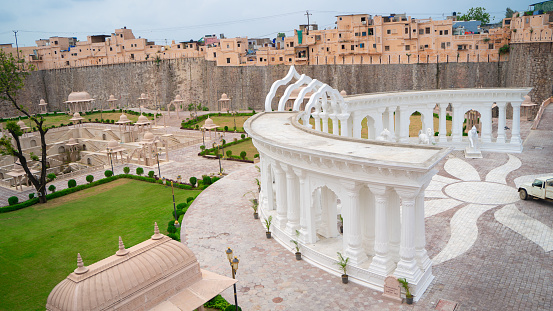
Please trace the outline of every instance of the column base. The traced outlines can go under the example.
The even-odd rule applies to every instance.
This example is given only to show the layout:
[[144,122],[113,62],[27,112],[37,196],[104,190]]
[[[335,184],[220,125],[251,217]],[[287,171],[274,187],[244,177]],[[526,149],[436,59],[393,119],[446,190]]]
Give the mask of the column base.
[[378,275],[384,276],[391,275],[396,267],[391,258],[390,257],[386,257],[375,255],[368,269],[368,271],[374,273]]
[[496,143],[504,143],[506,142],[506,138],[505,135],[498,135],[496,141]]
[[291,236],[295,236],[296,234],[296,230],[300,230],[300,225],[298,224],[296,224],[289,222],[286,225],[285,230],[286,234],[290,235]]
[[520,137],[512,137],[509,143],[512,144],[518,145],[522,144],[522,141]]
[[276,217],[274,225],[278,227],[283,230],[286,229],[287,223],[287,219],[285,218],[279,218],[277,215],[277,219]]
[[344,258],[345,257],[349,257],[349,262],[353,265],[358,265],[368,260],[368,259],[367,255],[363,252],[361,248],[357,249],[353,249],[349,247],[345,250]]
[[415,259],[412,259],[408,261],[404,260],[399,261],[396,268],[393,274],[398,278],[405,278],[410,283],[417,283],[423,275],[422,270],[419,268]]

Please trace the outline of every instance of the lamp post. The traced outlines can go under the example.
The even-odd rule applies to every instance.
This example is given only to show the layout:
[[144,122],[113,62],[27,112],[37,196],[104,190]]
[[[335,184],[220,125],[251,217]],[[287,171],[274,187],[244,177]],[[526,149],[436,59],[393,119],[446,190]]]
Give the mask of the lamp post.
[[108,148],[105,150],[107,150],[108,156],[110,160],[112,170],[112,174],[114,175],[114,171],[112,159],[112,149]]
[[[231,267],[232,271],[232,275],[233,279],[235,279],[235,275],[238,268],[239,260],[236,256],[233,259],[233,252],[229,246],[226,252],[227,258]],[[238,310],[237,298],[236,283],[233,284],[234,290],[235,306],[235,310]]]
[[156,157],[158,169],[158,173],[160,178],[161,178],[160,167],[159,161],[159,157],[160,153],[158,152],[156,152]]
[[180,228],[180,223],[178,221],[178,217],[176,212],[176,208],[174,192],[173,181],[171,181],[172,195],[173,199],[174,211],[174,215],[175,223],[174,223],[176,228]]

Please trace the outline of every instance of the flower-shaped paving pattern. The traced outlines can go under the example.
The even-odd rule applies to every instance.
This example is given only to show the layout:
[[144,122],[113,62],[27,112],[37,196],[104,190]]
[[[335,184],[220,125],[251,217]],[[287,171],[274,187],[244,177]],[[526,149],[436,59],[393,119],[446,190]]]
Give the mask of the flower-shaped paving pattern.
[[[451,236],[446,246],[432,259],[434,264],[439,264],[461,255],[471,248],[478,237],[477,219],[485,212],[499,206],[504,206],[494,213],[495,219],[502,224],[540,246],[547,252],[553,250],[553,230],[539,221],[530,217],[523,213],[513,204],[519,200],[517,189],[507,185],[506,178],[508,174],[521,166],[521,161],[516,157],[509,154],[509,160],[503,165],[493,169],[486,175],[485,180],[481,180],[479,175],[475,168],[468,163],[458,158],[452,158],[447,161],[444,166],[445,171],[458,179],[449,178],[436,174],[425,192],[426,198],[434,198],[425,202],[425,217],[430,217],[456,207],[462,204],[467,204],[458,210],[450,220]],[[523,182],[530,181],[536,176],[523,176],[514,181],[518,185]]]

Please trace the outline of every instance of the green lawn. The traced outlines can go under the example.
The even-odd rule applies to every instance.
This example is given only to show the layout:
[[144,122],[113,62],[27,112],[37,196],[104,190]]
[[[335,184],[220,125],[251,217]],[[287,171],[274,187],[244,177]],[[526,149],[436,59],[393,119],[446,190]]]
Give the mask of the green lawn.
[[[212,116],[211,118],[216,125],[221,128],[225,128],[223,127],[228,125],[229,131],[234,131],[234,121],[236,121],[237,132],[238,131],[245,131],[243,130],[243,126],[244,122],[251,116],[236,116],[235,118],[231,115],[224,115],[220,116]],[[205,121],[206,120],[204,120],[199,123],[200,128],[204,125]]]
[[241,151],[246,151],[247,155],[246,156],[248,159],[253,160],[255,154],[259,153],[252,143],[252,140],[248,140],[248,141],[240,143],[227,147],[224,148],[224,157],[226,157],[226,152],[231,149],[233,157],[234,156],[239,156]]
[[[56,127],[63,123],[65,125],[67,125],[72,117],[72,115],[58,113],[57,115],[52,115],[44,116],[45,120],[44,125],[48,127],[55,125]],[[97,112],[81,116],[84,118],[83,122],[88,122],[88,119],[94,120],[97,119],[113,120],[118,121],[122,113],[117,111],[118,112],[105,112],[101,113]],[[135,123],[138,119],[138,116],[129,114],[127,114],[128,119]],[[22,119],[28,127],[34,127],[33,122],[28,119]],[[148,119],[152,119],[151,117],[147,117]],[[1,122],[6,122],[5,120]]]
[[[118,250],[118,236],[122,236],[126,247],[130,247],[150,238],[153,233],[153,222],[157,221],[161,231],[166,235],[167,223],[172,217],[173,204],[170,187],[126,179],[120,179],[115,181],[52,200],[43,205],[38,205],[0,215],[0,282],[3,288],[0,310],[44,310],[47,297],[51,290],[71,272],[76,268],[77,252],[82,255],[85,265],[89,265],[113,254]],[[196,196],[201,191],[175,189],[175,198],[177,203],[185,202],[187,197]]]

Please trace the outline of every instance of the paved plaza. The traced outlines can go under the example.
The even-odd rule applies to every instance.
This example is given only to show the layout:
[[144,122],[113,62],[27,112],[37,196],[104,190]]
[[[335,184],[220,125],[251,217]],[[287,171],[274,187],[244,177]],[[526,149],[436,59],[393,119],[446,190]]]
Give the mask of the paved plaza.
[[[339,275],[327,273],[304,261],[296,261],[292,250],[286,249],[273,239],[266,239],[261,221],[253,219],[249,192],[258,193],[255,181],[259,173],[254,164],[223,160],[223,168],[228,175],[211,186],[198,197],[185,216],[186,242],[196,255],[202,267],[216,273],[230,276],[230,268],[224,251],[230,246],[241,261],[237,274],[238,301],[243,310],[433,310],[442,298],[459,303],[457,310],[552,310],[553,282],[553,202],[533,200],[522,201],[518,198],[516,186],[539,175],[552,174],[553,136],[549,129],[529,130],[529,124],[523,124],[524,150],[523,154],[483,153],[483,159],[465,159],[462,152],[454,151],[436,167],[439,171],[427,189],[425,206],[427,250],[434,262],[433,271],[435,278],[428,289],[418,302],[411,306],[383,299],[381,293],[353,283],[342,284]],[[171,162],[161,165],[161,175],[175,180],[178,174],[185,180],[192,176],[219,172],[219,161],[197,156],[201,143],[170,152]],[[3,187],[0,191],[0,200],[7,202],[7,197],[16,194],[24,201],[31,189],[19,193]],[[115,173],[122,173],[123,166],[129,166],[132,174],[138,165],[115,164]],[[52,182],[59,190],[67,187],[67,178]],[[231,287],[222,294],[229,301],[234,301]],[[102,178],[104,173],[103,168],[93,173],[95,180]],[[74,177],[79,185],[85,183],[85,175]],[[146,173],[150,170],[157,172],[157,166],[143,167]],[[229,140],[240,134],[227,134]]]

